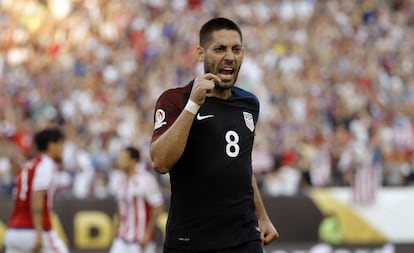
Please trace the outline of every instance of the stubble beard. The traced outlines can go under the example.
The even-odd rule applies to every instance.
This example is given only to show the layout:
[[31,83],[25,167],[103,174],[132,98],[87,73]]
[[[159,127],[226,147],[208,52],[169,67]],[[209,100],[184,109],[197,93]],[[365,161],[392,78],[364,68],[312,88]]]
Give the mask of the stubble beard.
[[[240,68],[240,66],[237,66],[234,71],[232,80],[228,82],[224,82],[217,83],[215,84],[215,88],[224,90],[232,88],[235,84],[237,80]],[[218,76],[220,75],[218,68],[219,67],[212,64],[208,63],[210,62],[206,60],[204,62],[204,71],[207,75],[207,73],[211,73]]]

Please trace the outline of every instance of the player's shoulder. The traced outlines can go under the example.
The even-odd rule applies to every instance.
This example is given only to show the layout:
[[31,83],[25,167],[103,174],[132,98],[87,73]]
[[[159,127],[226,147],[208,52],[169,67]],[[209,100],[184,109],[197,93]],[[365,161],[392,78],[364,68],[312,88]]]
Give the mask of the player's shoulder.
[[245,105],[248,105],[252,110],[259,111],[260,109],[260,103],[256,95],[251,92],[246,90],[239,87],[234,86],[233,88],[232,86],[232,94],[231,98],[233,101],[237,101],[241,102]]
[[172,88],[170,88],[162,92],[159,98],[159,99],[172,98],[177,97],[181,97],[185,95],[185,94],[189,94],[191,92],[192,84],[192,80],[191,82],[186,84],[186,85],[181,86]]
[[258,101],[257,96],[251,92],[239,87],[235,86],[233,87],[232,88],[232,92],[236,97],[245,98],[250,98],[255,100]]
[[42,175],[44,175],[44,173],[53,173],[53,172],[55,169],[55,162],[48,156],[43,154],[35,160],[35,162],[34,166],[36,170],[37,171],[41,171]]
[[43,154],[38,157],[38,166],[45,166],[54,167],[54,161],[48,156]]
[[148,169],[144,168],[139,168],[141,169],[137,169],[137,171],[135,174],[135,178],[138,182],[139,181],[147,183],[153,183],[157,182],[157,180],[154,174],[149,171]]
[[34,170],[40,166],[44,166],[42,165],[48,162],[43,158],[43,155],[39,154],[25,161],[20,168],[20,171],[29,169]]
[[147,177],[152,177],[153,175],[147,168],[145,164],[138,164],[136,167],[134,175],[134,177],[140,178]]

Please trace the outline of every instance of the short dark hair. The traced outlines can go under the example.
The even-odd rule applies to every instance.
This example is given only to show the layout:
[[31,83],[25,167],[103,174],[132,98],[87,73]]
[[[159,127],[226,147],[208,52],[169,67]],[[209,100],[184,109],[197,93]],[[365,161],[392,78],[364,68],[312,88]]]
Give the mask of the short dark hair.
[[238,32],[240,36],[240,40],[242,41],[242,34],[241,30],[237,24],[231,20],[226,18],[221,17],[217,17],[209,20],[201,27],[199,34],[199,42],[201,47],[206,47],[207,43],[211,41],[212,33],[215,31],[224,29],[229,30],[234,30]]
[[56,143],[60,141],[64,140],[65,137],[62,131],[58,128],[52,127],[54,128],[46,128],[40,131],[35,134],[34,139],[35,144],[38,151],[42,152],[47,150],[49,143]]
[[140,151],[136,148],[132,146],[129,146],[125,148],[125,151],[128,152],[128,153],[130,157],[131,158],[137,161],[137,163],[140,159]]

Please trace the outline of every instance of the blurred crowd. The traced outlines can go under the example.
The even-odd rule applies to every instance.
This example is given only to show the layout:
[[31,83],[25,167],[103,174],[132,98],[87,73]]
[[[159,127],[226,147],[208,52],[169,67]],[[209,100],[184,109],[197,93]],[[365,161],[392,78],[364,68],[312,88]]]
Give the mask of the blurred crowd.
[[[13,176],[22,161],[33,155],[31,139],[34,131],[51,124],[59,124],[66,133],[64,156],[59,180],[62,191],[79,198],[108,196],[111,191],[111,179],[116,176],[116,154],[124,145],[135,145],[141,149],[143,156],[142,166],[152,169],[148,153],[153,126],[153,110],[155,101],[163,90],[185,84],[202,71],[195,54],[199,27],[212,16],[225,16],[239,23],[244,34],[245,57],[238,80],[238,85],[256,94],[261,102],[261,113],[256,132],[256,142],[253,155],[253,167],[263,192],[270,195],[296,195],[308,187],[352,186],[356,171],[367,166],[377,170],[377,180],[380,187],[414,185],[414,133],[413,129],[414,101],[414,2],[409,0],[375,0],[353,1],[319,0],[208,0],[1,0],[0,7],[0,192],[10,194],[12,190]],[[158,175],[159,180],[168,195],[168,175]]]

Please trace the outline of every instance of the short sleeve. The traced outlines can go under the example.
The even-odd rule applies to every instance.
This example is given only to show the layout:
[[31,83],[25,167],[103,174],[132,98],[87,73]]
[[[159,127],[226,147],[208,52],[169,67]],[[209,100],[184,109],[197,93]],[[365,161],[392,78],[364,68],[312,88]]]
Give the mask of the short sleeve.
[[187,102],[189,95],[191,91],[191,85],[186,86],[181,88],[171,89],[164,92],[158,99],[155,106],[154,115],[154,129],[152,139],[154,141],[167,130],[173,124],[180,114],[184,108],[186,102]]
[[159,206],[163,204],[163,196],[160,190],[160,189],[159,185],[154,176],[148,173],[146,173],[145,178],[146,183],[145,198],[151,206]]
[[32,190],[35,191],[39,191],[46,190],[50,187],[53,180],[54,173],[55,169],[55,166],[51,160],[46,159],[42,159],[42,161],[37,165],[34,176],[32,186]]

